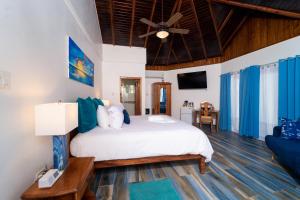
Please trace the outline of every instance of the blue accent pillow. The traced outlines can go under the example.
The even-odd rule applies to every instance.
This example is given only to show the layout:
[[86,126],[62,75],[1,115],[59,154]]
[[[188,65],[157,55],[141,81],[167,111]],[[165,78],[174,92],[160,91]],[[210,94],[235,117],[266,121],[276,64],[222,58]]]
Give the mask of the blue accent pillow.
[[101,99],[94,98],[93,100],[94,106],[95,104],[96,109],[96,111],[99,105],[104,106],[104,104]]
[[78,107],[78,130],[80,133],[84,133],[96,127],[97,123],[97,118],[96,109],[93,100],[89,97],[86,99],[79,98],[77,99]]
[[281,121],[282,128],[281,131],[281,137],[285,139],[295,139],[297,138],[296,129],[296,123],[297,123],[296,121],[284,118],[282,118]]
[[124,123],[126,124],[130,124],[130,118],[129,114],[126,109],[123,110],[124,118]]

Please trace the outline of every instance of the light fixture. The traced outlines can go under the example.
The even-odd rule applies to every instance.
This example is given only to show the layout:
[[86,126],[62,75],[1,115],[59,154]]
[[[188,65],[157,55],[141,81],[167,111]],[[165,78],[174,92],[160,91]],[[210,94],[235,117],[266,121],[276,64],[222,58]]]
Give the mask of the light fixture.
[[55,103],[43,104],[35,106],[35,135],[40,136],[53,136],[53,155],[54,169],[64,170],[67,164],[68,160],[68,152],[67,139],[66,134],[68,133],[78,126],[78,103],[64,103],[58,102],[60,103]]
[[166,31],[166,30],[160,29],[162,30],[159,30],[156,34],[157,37],[161,39],[163,39],[169,36],[169,32]]
[[161,2],[161,7],[162,5],[161,10],[162,23],[160,25],[158,32],[156,34],[157,37],[161,39],[163,39],[167,37],[168,37],[169,33],[163,23],[164,19],[163,18],[163,0]]

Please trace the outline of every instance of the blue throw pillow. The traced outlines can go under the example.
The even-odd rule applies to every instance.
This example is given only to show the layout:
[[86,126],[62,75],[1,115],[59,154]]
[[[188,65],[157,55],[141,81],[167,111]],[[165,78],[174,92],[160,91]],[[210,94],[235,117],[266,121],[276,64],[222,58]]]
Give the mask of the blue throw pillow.
[[77,99],[78,107],[78,130],[80,133],[84,133],[96,127],[97,123],[97,116],[95,106],[93,101],[90,97],[86,99],[79,98]]
[[296,131],[296,121],[284,118],[282,118],[281,121],[282,126],[281,133],[281,137],[285,139],[296,139],[297,136]]
[[94,106],[95,104],[96,109],[96,111],[99,105],[104,106],[104,104],[101,99],[94,98],[93,100]]
[[126,124],[130,124],[130,118],[129,114],[126,109],[123,110],[124,118],[124,123]]

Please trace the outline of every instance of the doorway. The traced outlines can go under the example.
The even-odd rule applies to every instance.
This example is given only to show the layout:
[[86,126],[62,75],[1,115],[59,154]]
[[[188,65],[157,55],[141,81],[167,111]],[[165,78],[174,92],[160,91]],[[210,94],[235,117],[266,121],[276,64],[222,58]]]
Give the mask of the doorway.
[[120,83],[121,81],[120,96],[120,102],[122,103],[129,114],[130,115],[141,115],[141,78],[137,77],[123,77],[125,78],[121,78]]
[[171,83],[165,82],[156,82],[152,84],[152,114],[156,115],[157,114],[164,114],[172,116],[171,115]]

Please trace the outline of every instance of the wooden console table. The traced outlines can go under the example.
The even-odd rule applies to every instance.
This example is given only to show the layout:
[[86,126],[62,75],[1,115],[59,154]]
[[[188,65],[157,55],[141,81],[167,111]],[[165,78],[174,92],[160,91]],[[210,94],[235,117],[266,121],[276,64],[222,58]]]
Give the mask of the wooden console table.
[[[216,131],[219,131],[219,112],[218,110],[214,110],[209,112],[211,116],[215,119],[216,123]],[[194,109],[193,112],[193,124],[198,126],[199,127],[200,127],[200,123],[197,122],[197,118],[199,115],[199,119],[200,121],[201,111],[198,109]]]

